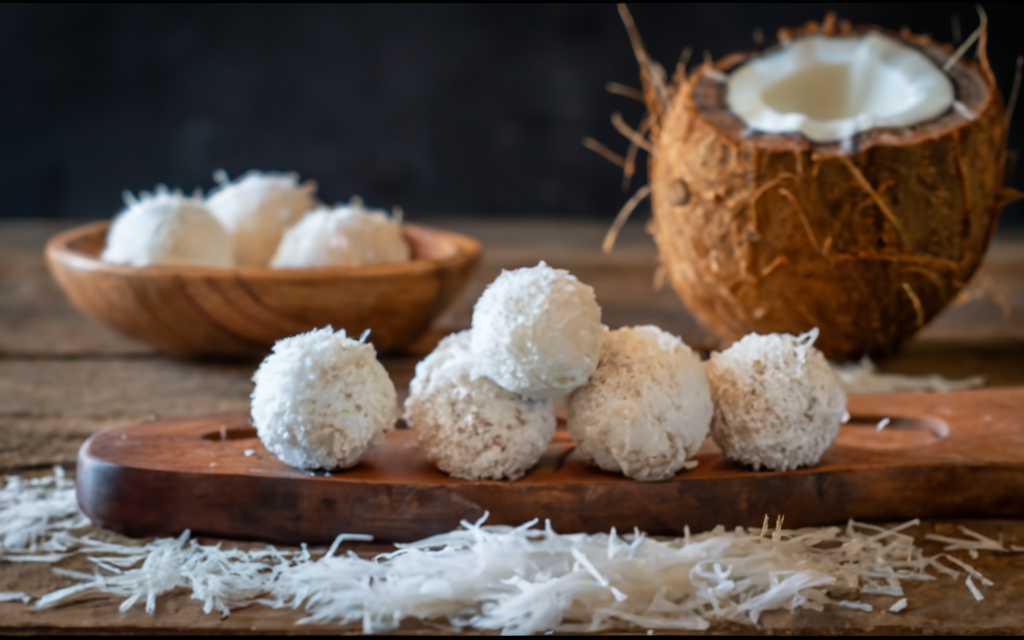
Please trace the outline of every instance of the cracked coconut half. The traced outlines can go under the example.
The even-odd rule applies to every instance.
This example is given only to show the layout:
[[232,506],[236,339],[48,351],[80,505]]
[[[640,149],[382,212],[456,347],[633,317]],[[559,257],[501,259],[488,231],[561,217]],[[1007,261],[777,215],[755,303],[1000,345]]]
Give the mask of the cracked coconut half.
[[[906,30],[897,33],[873,26],[855,27],[830,15],[825,21],[779,32],[779,42],[761,51],[735,53],[715,62],[709,59],[689,72],[682,63],[671,78],[647,54],[625,7],[621,8],[640,66],[647,116],[630,138],[651,152],[649,169],[655,239],[673,287],[699,320],[730,343],[749,333],[801,333],[820,326],[819,348],[832,360],[847,361],[868,353],[890,352],[942,310],[973,275],[986,250],[1002,208],[1020,194],[1004,186],[1008,116],[987,58],[985,21],[960,50]],[[976,41],[976,62],[962,55]]]

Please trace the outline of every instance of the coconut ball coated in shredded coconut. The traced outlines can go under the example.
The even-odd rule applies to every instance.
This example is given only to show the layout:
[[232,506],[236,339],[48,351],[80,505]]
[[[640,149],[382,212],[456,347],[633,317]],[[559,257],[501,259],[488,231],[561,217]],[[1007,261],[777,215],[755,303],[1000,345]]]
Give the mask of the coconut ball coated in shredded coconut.
[[255,388],[250,399],[253,422],[262,443],[282,461],[291,466],[304,469],[332,469],[352,467],[381,440],[385,431],[392,428],[399,414],[396,390],[387,372],[377,359],[374,346],[346,337],[344,329],[334,333],[330,326],[278,341],[254,375]]
[[207,195],[207,205],[232,236],[234,240],[235,261],[240,266],[267,266],[275,252],[286,229],[297,221],[317,203],[314,196],[317,186],[314,181],[309,180],[299,185],[297,173],[262,172],[253,170],[230,182],[225,172],[219,171],[214,174],[214,179],[221,184]]
[[598,365],[603,337],[607,329],[601,322],[601,311],[592,288],[580,282],[565,270],[553,269],[542,261],[535,267],[504,271],[487,287],[475,305],[472,320],[472,349],[476,357],[479,373],[490,378],[509,391],[531,398],[542,399],[564,395],[586,383]]
[[325,209],[309,212],[294,226],[286,230],[270,264],[274,268],[297,268],[358,265],[408,261],[410,257],[410,248],[403,235],[400,223],[380,210],[365,209],[357,197],[348,205],[343,205],[331,210]]
[[532,400],[506,390],[488,378],[474,375],[470,331],[464,331],[445,338],[431,354],[417,365],[409,396],[405,403],[405,418],[410,427],[418,431],[420,442],[429,459],[442,470],[457,478],[476,480],[519,479],[540,460],[554,435],[556,420],[552,399]]
[[638,480],[650,481],[670,478],[687,465],[687,459],[695,455],[708,434],[713,408],[708,385],[699,356],[677,337],[654,326],[623,327],[605,334],[598,367],[588,383],[570,394],[567,404],[567,426],[581,456],[588,462],[608,471],[619,472]]
[[836,438],[846,410],[846,395],[841,382],[821,352],[812,346],[819,332],[816,328],[799,336],[784,334],[749,334],[726,350],[712,355],[705,365],[715,409],[711,430],[712,437],[728,458],[753,467],[781,471],[817,464],[821,456]]
[[154,266],[182,266],[229,267],[234,266],[230,235],[199,197],[184,197],[178,189],[172,192],[160,184],[153,195],[143,191],[138,200],[129,192],[125,192],[124,197],[127,208],[114,219],[108,231],[106,246],[100,257],[103,261],[137,267]]

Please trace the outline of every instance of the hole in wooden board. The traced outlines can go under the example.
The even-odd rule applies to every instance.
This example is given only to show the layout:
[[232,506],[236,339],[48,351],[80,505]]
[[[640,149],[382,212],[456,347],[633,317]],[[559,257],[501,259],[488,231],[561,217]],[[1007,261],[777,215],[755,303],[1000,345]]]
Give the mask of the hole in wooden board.
[[224,441],[235,440],[254,439],[258,437],[255,429],[251,427],[243,428],[225,428],[216,431],[204,434],[201,438],[212,441]]
[[848,423],[842,426],[837,437],[835,444],[853,448],[876,450],[894,450],[918,448],[929,445],[947,436],[950,428],[943,420],[933,417],[910,418],[900,417],[888,417],[889,422],[880,432],[877,427],[888,416],[856,415]]

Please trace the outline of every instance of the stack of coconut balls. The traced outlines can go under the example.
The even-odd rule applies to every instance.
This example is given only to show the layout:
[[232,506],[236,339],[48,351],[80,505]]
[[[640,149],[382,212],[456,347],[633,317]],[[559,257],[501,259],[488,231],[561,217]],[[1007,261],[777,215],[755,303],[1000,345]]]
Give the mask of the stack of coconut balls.
[[[815,464],[835,438],[845,413],[846,393],[822,353],[813,347],[817,329],[800,336],[752,334],[705,362],[677,337],[650,325],[607,331],[593,289],[566,272],[541,263],[535,267],[503,272],[484,292],[474,307],[471,329],[448,336],[417,366],[405,407],[405,421],[416,430],[425,453],[437,467],[455,477],[473,480],[521,479],[541,459],[557,427],[553,398],[567,396],[567,426],[580,454],[589,464],[642,481],[663,480],[697,464],[692,459],[709,433],[727,457],[758,469],[784,470]],[[288,464],[306,469],[351,467],[391,428],[396,417],[394,387],[370,346],[326,328],[280,341],[256,373],[252,407],[254,423],[265,446]]]
[[314,195],[317,185],[313,180],[300,184],[297,174],[251,171],[231,182],[222,170],[213,175],[219,185],[204,198],[199,192],[190,197],[159,185],[153,195],[144,191],[139,198],[125,192],[126,209],[112,221],[101,260],[137,267],[155,266],[304,268],[330,266],[350,266],[410,260],[410,249],[403,236],[399,220],[380,210],[367,209],[357,196],[348,204],[329,208],[317,201]]

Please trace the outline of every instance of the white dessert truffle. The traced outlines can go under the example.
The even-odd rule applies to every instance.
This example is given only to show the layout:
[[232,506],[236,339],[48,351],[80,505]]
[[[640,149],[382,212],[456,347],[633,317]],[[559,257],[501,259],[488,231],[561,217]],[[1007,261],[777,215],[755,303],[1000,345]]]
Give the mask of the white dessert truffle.
[[410,257],[410,249],[403,235],[400,223],[387,215],[384,211],[363,208],[360,200],[355,197],[349,205],[340,206],[332,210],[324,209],[307,213],[297,224],[286,230],[279,246],[269,265],[274,268],[305,268],[310,267],[360,265],[408,261]]
[[505,271],[487,287],[476,303],[472,319],[472,346],[480,373],[490,378],[509,391],[532,398],[545,399],[566,394],[586,383],[598,365],[602,339],[607,328],[601,322],[601,311],[592,288],[580,282],[566,271],[553,269],[542,261],[535,267]]
[[228,180],[226,173],[219,171],[214,174],[214,179],[220,183],[207,197],[207,205],[232,236],[234,241],[235,260],[238,266],[266,266],[274,254],[286,228],[292,225],[317,204],[314,195],[317,185],[311,179],[299,185],[297,173],[265,173],[252,170],[232,182]]
[[252,394],[251,413],[259,438],[268,449],[288,465],[304,469],[331,469],[352,467],[382,438],[385,431],[393,427],[399,413],[396,390],[385,369],[377,359],[375,349],[369,344],[346,337],[344,330],[334,332],[329,326],[278,341],[254,375],[255,388]]
[[124,197],[127,208],[114,219],[108,232],[106,246],[101,256],[102,261],[139,267],[163,265],[171,266],[233,267],[232,245],[229,234],[199,198],[183,196],[180,191],[169,192],[163,185],[158,185],[155,195],[143,191],[139,200],[129,192],[125,192]]
[[567,426],[581,456],[588,462],[608,471],[619,472],[636,480],[650,481],[670,478],[686,465],[687,459],[695,455],[708,434],[713,408],[708,385],[699,356],[677,337],[653,326],[624,327],[605,334],[598,367],[588,383],[570,394],[567,404]]
[[417,365],[409,396],[405,403],[405,418],[410,427],[418,431],[420,442],[430,460],[442,470],[457,478],[476,480],[519,479],[539,461],[553,437],[556,424],[553,402],[549,400],[531,400],[505,390],[486,377],[475,377],[473,373],[470,331],[465,331],[445,338],[431,354]]
[[835,440],[845,413],[846,395],[841,382],[821,352],[812,346],[819,333],[817,328],[798,336],[784,334],[748,335],[721,353],[714,353],[705,365],[715,409],[710,433],[727,458],[758,468],[782,471],[817,464],[822,454]]

